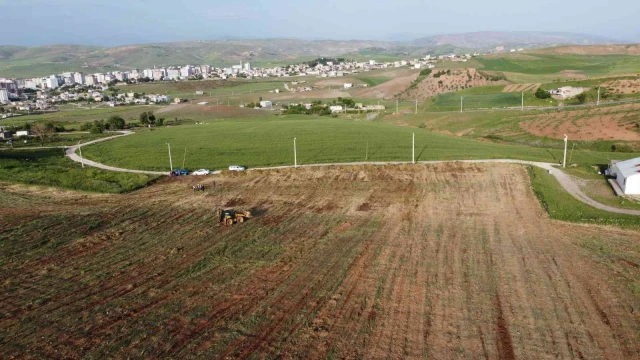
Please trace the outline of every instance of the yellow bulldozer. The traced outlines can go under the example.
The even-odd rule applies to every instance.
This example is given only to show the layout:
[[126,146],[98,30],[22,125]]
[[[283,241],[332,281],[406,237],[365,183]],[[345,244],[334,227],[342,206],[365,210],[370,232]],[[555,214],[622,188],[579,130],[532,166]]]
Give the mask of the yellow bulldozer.
[[251,217],[251,213],[248,211],[237,211],[230,209],[217,209],[217,215],[220,223],[224,225],[232,225],[235,223],[243,223],[247,219]]

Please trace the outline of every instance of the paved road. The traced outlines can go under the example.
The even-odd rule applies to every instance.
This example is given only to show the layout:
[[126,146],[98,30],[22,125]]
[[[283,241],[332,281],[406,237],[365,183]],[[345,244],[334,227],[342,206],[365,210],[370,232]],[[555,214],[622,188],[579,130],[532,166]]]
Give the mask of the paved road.
[[[454,160],[432,161],[418,161],[417,164],[436,164],[456,162],[469,163],[507,163],[537,166],[546,170],[557,179],[563,188],[576,199],[590,206],[606,211],[614,213],[640,216],[640,210],[621,209],[599,203],[587,196],[580,188],[573,178],[559,169],[556,164],[541,162],[507,159],[489,159],[485,160]],[[338,163],[314,164],[299,165],[300,168],[329,166],[349,166],[372,165],[396,165],[411,164],[411,162],[397,162],[360,162]],[[80,147],[116,138],[133,134],[131,131],[122,131],[120,135],[103,138],[66,148],[66,156],[77,162],[81,162],[81,158],[75,153]],[[90,160],[84,159],[84,164],[90,166],[113,171],[158,175],[168,175],[168,172],[161,172],[126,169],[114,167],[94,162]],[[251,171],[281,169],[289,169],[295,167],[290,165],[288,166],[282,166],[255,168],[247,169]],[[213,171],[212,174],[220,174],[222,171]]]

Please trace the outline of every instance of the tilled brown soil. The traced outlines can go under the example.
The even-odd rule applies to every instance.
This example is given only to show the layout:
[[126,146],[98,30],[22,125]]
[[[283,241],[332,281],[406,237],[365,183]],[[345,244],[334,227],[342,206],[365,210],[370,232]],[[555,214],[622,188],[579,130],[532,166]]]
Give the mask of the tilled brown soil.
[[[531,190],[525,168],[513,165],[452,164],[432,166],[321,168],[261,172],[197,180],[209,186],[205,192],[191,192],[191,178],[168,179],[134,194],[109,196],[24,192],[16,186],[0,188],[0,235],[2,290],[0,329],[0,352],[6,357],[35,358],[131,357],[136,358],[440,358],[530,359],[573,358],[631,359],[640,357],[640,298],[636,281],[640,276],[640,232],[549,221]],[[245,223],[224,228],[215,223],[213,208],[229,205],[253,210],[255,217]]]
[[531,134],[539,136],[562,139],[566,133],[573,140],[615,140],[640,141],[640,116],[638,112],[640,104],[626,104],[622,105],[584,110],[563,111],[523,117],[524,121],[519,124],[522,129]]

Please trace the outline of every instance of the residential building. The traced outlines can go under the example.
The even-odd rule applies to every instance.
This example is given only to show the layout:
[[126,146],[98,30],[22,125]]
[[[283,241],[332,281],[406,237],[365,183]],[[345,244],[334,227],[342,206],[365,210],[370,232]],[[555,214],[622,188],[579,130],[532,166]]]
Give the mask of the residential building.
[[610,169],[610,175],[616,177],[616,182],[625,195],[640,195],[640,158],[635,158],[625,161],[620,161],[612,165]]
[[180,77],[180,69],[176,68],[171,68],[167,69],[167,78],[171,80],[178,80]]
[[87,75],[85,76],[84,77],[84,84],[91,86],[95,85],[96,84],[96,80],[94,76],[95,75]]
[[85,76],[84,74],[80,72],[77,72],[73,74],[74,76],[74,81],[78,84],[85,84]]
[[0,104],[5,104],[9,103],[8,93],[7,89],[0,89]]
[[181,68],[180,71],[180,76],[184,78],[187,78],[193,75],[193,68],[189,65],[186,66]]
[[52,75],[44,81],[46,87],[50,89],[55,89],[59,87],[58,79],[56,76]]

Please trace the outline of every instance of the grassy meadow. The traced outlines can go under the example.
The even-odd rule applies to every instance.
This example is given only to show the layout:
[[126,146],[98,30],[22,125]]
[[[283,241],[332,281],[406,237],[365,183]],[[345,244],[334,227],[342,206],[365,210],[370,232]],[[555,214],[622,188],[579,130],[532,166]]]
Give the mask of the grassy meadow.
[[535,75],[545,75],[561,73],[563,71],[574,71],[589,76],[604,76],[618,74],[638,73],[640,69],[640,57],[627,55],[604,55],[590,56],[568,55],[540,54],[531,53],[525,54],[518,53],[514,54],[494,55],[476,58],[482,65],[482,70],[489,71],[495,71]]
[[147,175],[106,171],[90,167],[81,168],[81,164],[72,161],[65,157],[62,149],[43,149],[39,150],[6,150],[0,151],[0,182],[14,182],[32,185],[40,185],[92,192],[119,193],[131,191],[142,187],[158,177]]
[[[164,171],[168,169],[167,142],[172,145],[174,166],[184,166],[191,169],[202,168],[221,169],[234,164],[252,167],[286,165],[293,165],[293,139],[297,137],[297,156],[299,164],[364,161],[411,161],[411,134],[416,133],[416,160],[511,158],[551,162],[558,163],[561,159],[561,149],[538,148],[498,144],[430,132],[424,129],[402,127],[378,121],[355,121],[338,118],[287,116],[265,118],[209,121],[203,124],[161,128],[142,131],[134,135],[87,147],[82,151],[86,157],[99,162],[126,168]],[[596,164],[606,160],[608,153],[591,151],[574,151],[573,161],[579,163]],[[630,158],[634,154],[623,154]]]

